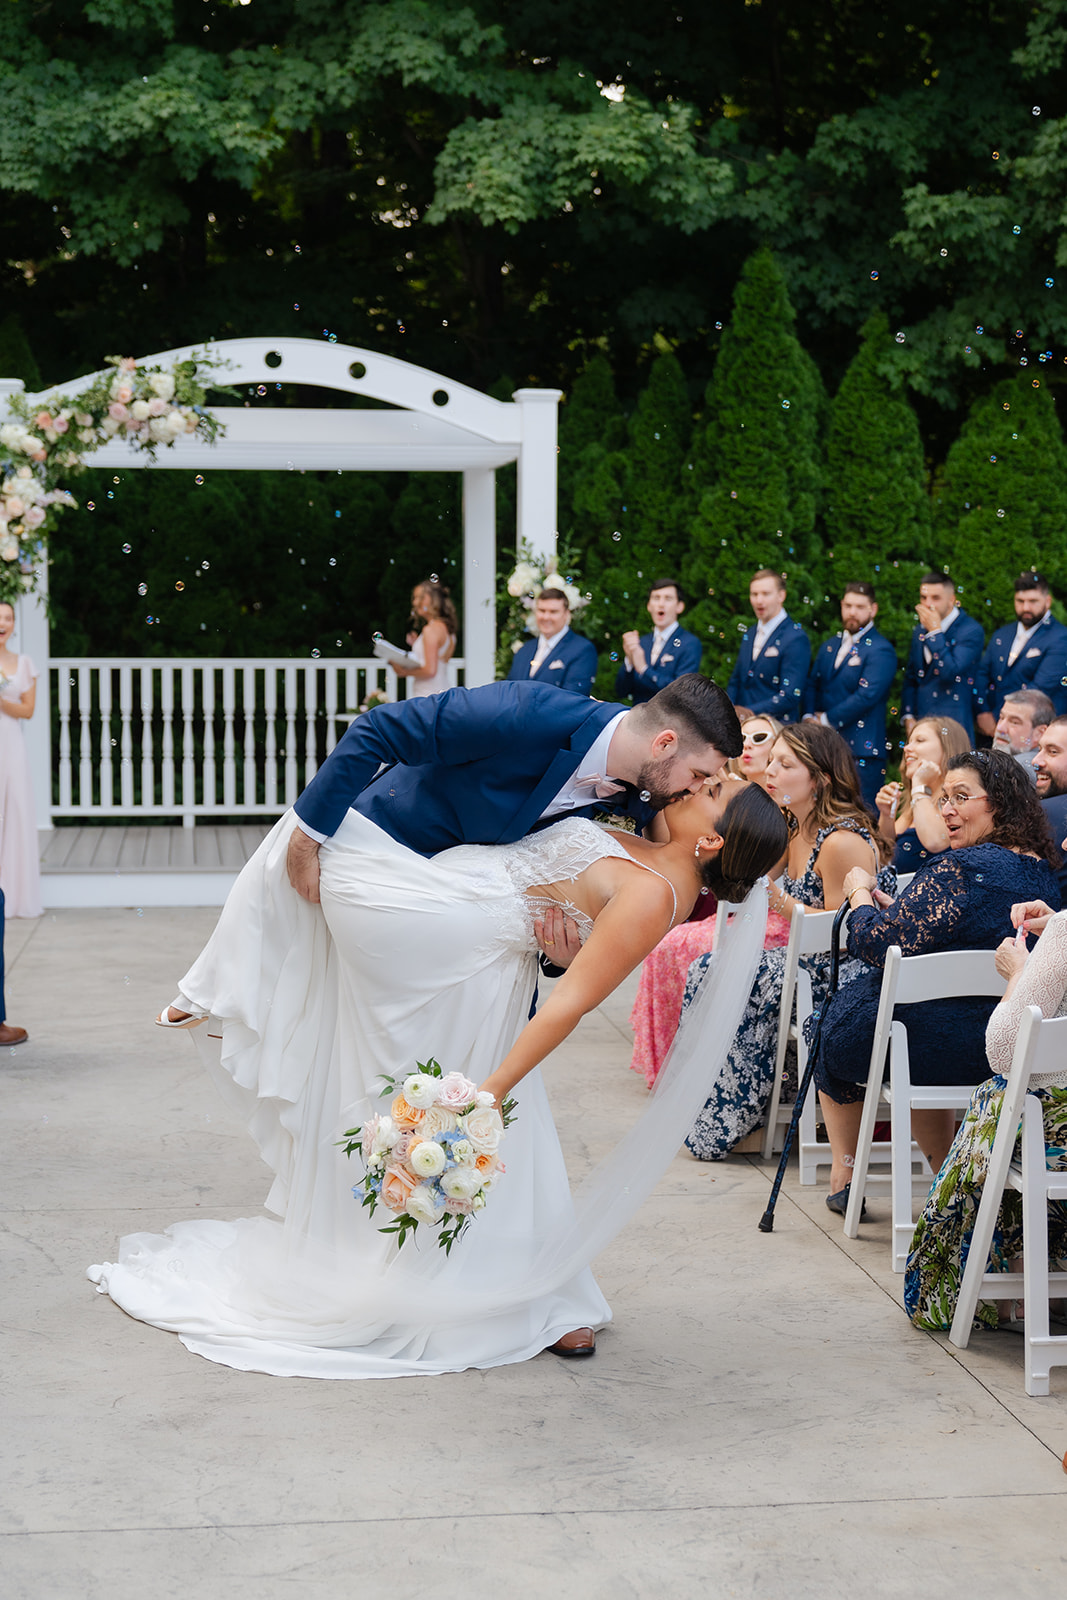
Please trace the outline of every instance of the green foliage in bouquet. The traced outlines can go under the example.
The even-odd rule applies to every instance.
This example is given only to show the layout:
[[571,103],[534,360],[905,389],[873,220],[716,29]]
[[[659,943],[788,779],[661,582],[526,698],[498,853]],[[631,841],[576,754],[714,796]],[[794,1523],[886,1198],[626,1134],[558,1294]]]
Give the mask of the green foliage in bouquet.
[[934,535],[939,556],[964,593],[964,604],[988,627],[1012,616],[1012,583],[1020,571],[1035,567],[1046,575],[1054,591],[1062,595],[1067,587],[1067,450],[1046,376],[1036,377],[1031,369],[1001,382],[973,406],[961,433],[949,452],[934,501]]

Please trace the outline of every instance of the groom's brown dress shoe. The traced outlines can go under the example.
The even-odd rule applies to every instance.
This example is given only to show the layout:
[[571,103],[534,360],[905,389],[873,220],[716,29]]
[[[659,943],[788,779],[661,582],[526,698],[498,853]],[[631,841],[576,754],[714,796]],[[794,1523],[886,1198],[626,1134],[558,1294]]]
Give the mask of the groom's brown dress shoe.
[[595,1330],[586,1326],[567,1334],[548,1348],[550,1352],[568,1358],[588,1357],[595,1354],[596,1340]]
[[0,1047],[20,1045],[28,1041],[28,1031],[22,1028],[5,1024],[0,1024]]

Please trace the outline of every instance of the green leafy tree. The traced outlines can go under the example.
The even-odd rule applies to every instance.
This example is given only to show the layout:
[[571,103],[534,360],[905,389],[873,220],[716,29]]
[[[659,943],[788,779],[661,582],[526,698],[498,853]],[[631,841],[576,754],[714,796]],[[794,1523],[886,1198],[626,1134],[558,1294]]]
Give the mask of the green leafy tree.
[[1045,380],[1023,373],[997,384],[991,393],[975,403],[957,441],[950,449],[934,501],[934,531],[941,562],[964,592],[964,604],[990,627],[1012,617],[1012,584],[1019,572],[1033,567],[1043,572],[1058,595],[1067,591],[1067,450],[1052,397]]
[[27,392],[36,393],[41,387],[42,378],[20,318],[11,313],[0,322],[0,378],[21,379]]
[[893,337],[884,313],[874,313],[861,332],[861,343],[829,408],[826,447],[827,500],[824,517],[826,538],[817,578],[831,598],[827,632],[838,624],[834,611],[845,581],[860,579],[875,583],[879,599],[878,625],[903,657],[910,639],[919,580],[930,565],[930,508],[919,420],[892,374]]
[[701,597],[689,624],[709,642],[704,666],[724,683],[736,653],[736,637],[752,621],[746,600],[751,573],[764,565],[787,574],[790,614],[806,624],[814,621],[813,540],[822,473],[819,438],[825,399],[819,374],[796,336],[794,315],[782,272],[769,250],[761,249],[746,264],[736,289],[733,312],[707,392],[707,419],[695,442],[692,464],[697,484],[706,483],[693,520],[687,575],[690,592]]

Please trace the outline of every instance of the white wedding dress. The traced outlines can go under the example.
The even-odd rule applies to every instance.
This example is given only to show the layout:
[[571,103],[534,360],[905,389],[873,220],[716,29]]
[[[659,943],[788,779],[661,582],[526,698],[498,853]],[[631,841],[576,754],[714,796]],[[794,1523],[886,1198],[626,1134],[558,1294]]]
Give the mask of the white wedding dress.
[[[177,1332],[189,1350],[231,1367],[286,1376],[341,1378],[410,1376],[488,1367],[529,1359],[571,1329],[605,1324],[612,1317],[588,1264],[632,1213],[679,1147],[721,1052],[691,1051],[687,1072],[665,1072],[639,1124],[572,1199],[541,1075],[534,1070],[517,1086],[517,1116],[501,1148],[507,1173],[447,1258],[425,1225],[401,1251],[378,1229],[391,1219],[380,1209],[372,1220],[352,1193],[363,1167],[337,1147],[341,1134],[381,1108],[377,1075],[403,1076],[430,1057],[480,1083],[501,1062],[527,1019],[537,972],[530,885],[567,881],[603,855],[630,857],[615,837],[582,818],[562,821],[512,846],[457,846],[428,862],[353,811],[321,851],[321,907],[304,902],[289,885],[284,864],[294,816],[282,819],[241,873],[207,948],[181,983],[181,1006],[211,1015],[193,1034],[215,1079],[242,1115],[275,1177],[265,1206],[280,1218],[179,1222],[162,1235],[134,1234],[120,1241],[118,1261],[89,1268],[89,1277],[133,1317]],[[741,968],[754,967],[762,944],[765,898],[722,986],[731,1040],[730,993],[749,993]]]

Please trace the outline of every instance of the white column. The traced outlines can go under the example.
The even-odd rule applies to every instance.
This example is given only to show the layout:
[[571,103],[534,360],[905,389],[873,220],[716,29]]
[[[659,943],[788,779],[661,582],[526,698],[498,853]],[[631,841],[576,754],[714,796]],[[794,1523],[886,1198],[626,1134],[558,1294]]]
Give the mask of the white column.
[[555,555],[557,536],[557,457],[558,405],[563,391],[551,389],[521,389],[513,393],[513,400],[521,408],[522,440],[517,466],[517,535],[519,541],[527,540],[536,555],[548,557]]
[[479,468],[463,471],[464,579],[463,623],[463,653],[465,661],[465,685],[471,687],[491,683],[495,678],[496,624],[495,606],[496,592],[495,470]]
[[51,808],[52,802],[50,659],[50,639],[47,605],[48,582],[46,560],[42,560],[39,571],[37,593],[20,598],[16,610],[17,635],[16,650],[29,656],[38,670],[34,716],[23,723],[38,829],[49,830],[53,827]]

